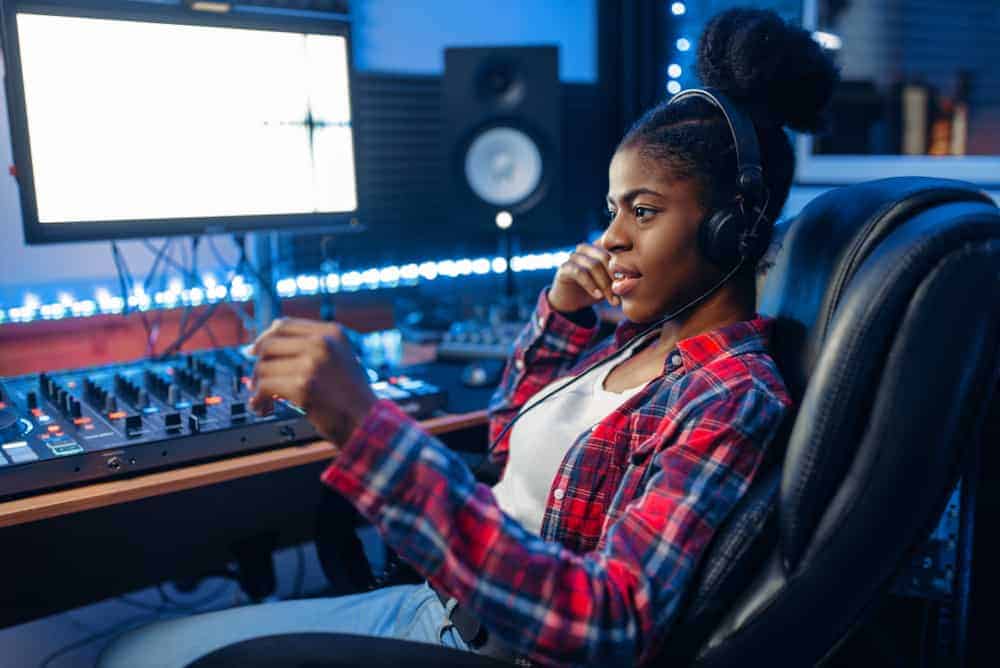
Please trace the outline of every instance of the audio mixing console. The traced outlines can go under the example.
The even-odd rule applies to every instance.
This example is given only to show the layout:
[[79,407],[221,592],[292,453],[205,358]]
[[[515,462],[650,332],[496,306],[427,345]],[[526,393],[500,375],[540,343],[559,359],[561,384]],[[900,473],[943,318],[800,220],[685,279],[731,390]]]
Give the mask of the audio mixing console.
[[[105,366],[0,379],[0,498],[153,469],[317,438],[316,432],[298,408],[279,400],[272,415],[257,416],[248,409],[251,362],[244,349],[234,347]],[[445,394],[440,388],[408,376],[396,376],[371,383],[377,397],[390,399],[411,416],[421,418],[444,406]]]

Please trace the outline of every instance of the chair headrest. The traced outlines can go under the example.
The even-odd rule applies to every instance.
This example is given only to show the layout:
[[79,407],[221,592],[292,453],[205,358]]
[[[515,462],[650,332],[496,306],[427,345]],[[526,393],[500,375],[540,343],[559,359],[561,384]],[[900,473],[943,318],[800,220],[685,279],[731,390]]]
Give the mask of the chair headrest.
[[988,195],[961,181],[918,177],[898,177],[872,181],[828,191],[812,201],[795,217],[776,226],[774,242],[764,260],[769,267],[758,295],[758,312],[776,318],[772,351],[793,399],[800,400],[847,283],[875,247],[900,224],[925,209],[945,203],[959,201],[993,203]]

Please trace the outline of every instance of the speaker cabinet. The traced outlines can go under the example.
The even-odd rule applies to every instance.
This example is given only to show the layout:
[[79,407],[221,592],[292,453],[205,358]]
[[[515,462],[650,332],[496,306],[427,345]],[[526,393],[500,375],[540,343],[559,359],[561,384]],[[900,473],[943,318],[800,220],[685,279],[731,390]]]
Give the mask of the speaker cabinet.
[[446,48],[442,98],[443,136],[448,174],[450,219],[454,235],[484,238],[498,231],[497,222],[511,222],[510,230],[525,247],[541,247],[566,237],[561,212],[562,135],[561,120],[561,89],[558,74],[558,48],[554,46]]

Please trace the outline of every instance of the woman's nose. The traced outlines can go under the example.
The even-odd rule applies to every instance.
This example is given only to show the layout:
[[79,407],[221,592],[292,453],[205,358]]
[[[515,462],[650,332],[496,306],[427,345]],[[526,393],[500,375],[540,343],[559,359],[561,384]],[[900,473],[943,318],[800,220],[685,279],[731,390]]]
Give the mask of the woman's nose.
[[626,249],[628,246],[628,240],[623,221],[620,219],[623,217],[619,214],[612,218],[607,228],[598,241],[598,245],[602,247],[609,252]]

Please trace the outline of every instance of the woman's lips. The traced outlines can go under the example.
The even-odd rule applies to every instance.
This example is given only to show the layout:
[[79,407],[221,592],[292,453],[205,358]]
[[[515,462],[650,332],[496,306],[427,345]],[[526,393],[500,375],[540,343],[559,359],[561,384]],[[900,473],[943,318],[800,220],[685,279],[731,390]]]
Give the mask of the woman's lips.
[[612,292],[619,297],[623,297],[634,290],[641,276],[640,274],[629,272],[614,272],[612,276],[613,280],[611,288]]

